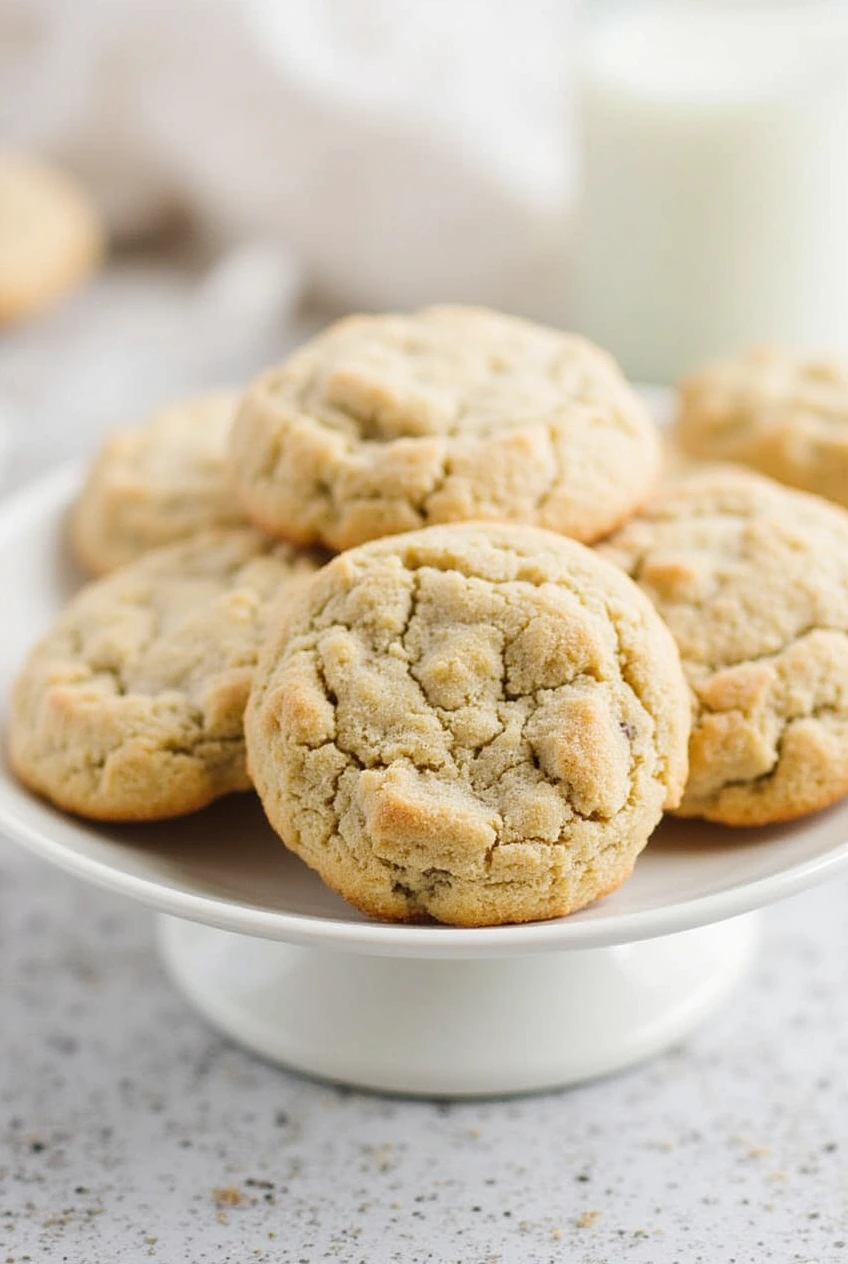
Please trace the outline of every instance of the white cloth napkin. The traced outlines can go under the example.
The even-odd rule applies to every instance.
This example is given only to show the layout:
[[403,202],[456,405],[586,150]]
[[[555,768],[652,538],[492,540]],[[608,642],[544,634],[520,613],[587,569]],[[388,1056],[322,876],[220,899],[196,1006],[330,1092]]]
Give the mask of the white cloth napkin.
[[572,5],[568,0],[0,0],[0,136],[51,152],[83,175],[104,207],[115,232],[124,237],[144,232],[175,206],[188,210],[208,240],[222,251],[249,240],[272,244],[322,297],[339,306],[406,307],[437,300],[478,301],[541,316],[555,316],[561,304],[570,174],[568,91]]
[[322,306],[318,321],[347,308],[409,308],[431,301],[473,301],[556,321],[563,308],[571,164],[568,90],[573,0],[0,0],[0,139],[50,155],[78,173],[94,193],[119,244],[147,236],[176,211],[188,215],[205,261],[200,270],[120,261],[59,310],[0,335],[0,468],[7,456],[6,485],[91,444],[105,430],[177,395],[243,379],[283,354],[317,324],[297,306],[304,291]]

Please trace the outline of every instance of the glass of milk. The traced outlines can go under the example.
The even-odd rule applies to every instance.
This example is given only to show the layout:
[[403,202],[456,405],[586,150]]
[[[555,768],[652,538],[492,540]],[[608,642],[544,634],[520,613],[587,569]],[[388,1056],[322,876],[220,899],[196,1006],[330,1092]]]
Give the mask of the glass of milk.
[[577,212],[571,324],[616,353],[631,377],[665,383],[702,361],[762,340],[804,349],[848,351],[848,4],[829,0],[628,0],[588,4],[582,43],[579,92],[583,134],[582,198]]

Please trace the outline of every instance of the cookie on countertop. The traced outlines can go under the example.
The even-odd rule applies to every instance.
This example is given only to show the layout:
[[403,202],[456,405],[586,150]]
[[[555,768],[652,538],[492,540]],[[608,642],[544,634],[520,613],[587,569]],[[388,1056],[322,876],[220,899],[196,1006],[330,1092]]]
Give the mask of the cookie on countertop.
[[220,391],[170,404],[142,423],[119,430],[107,438],[95,459],[71,515],[70,530],[73,551],[83,567],[95,574],[104,574],[135,559],[150,550],[188,538],[206,529],[246,525],[227,476],[225,454],[238,396],[231,392]]
[[273,607],[317,567],[320,559],[245,529],[208,533],[151,554],[80,591],[31,653],[12,689],[9,737],[12,763],[21,780],[62,808],[93,819],[138,821],[165,818],[197,810],[222,794],[248,788],[243,731],[243,714],[259,648]]
[[690,775],[679,813],[731,825],[761,825],[794,818],[826,806],[848,793],[848,515],[841,508],[740,469],[723,469],[695,474],[663,487],[649,507],[600,549],[639,582],[673,632],[692,692],[694,716],[689,752]]
[[37,312],[83,279],[98,262],[103,250],[103,231],[98,215],[84,192],[73,179],[33,159],[5,151],[0,154],[0,326]]
[[757,348],[742,356],[711,365],[685,378],[679,386],[680,402],[676,435],[682,447],[694,457],[736,462],[753,468],[785,484],[815,493],[848,507],[848,361],[807,357],[775,349]]
[[248,516],[264,529],[301,543],[321,542],[335,550],[431,524],[482,519],[540,525],[587,542],[617,527],[648,497],[660,469],[659,439],[643,402],[625,381],[612,357],[584,339],[483,309],[443,306],[408,315],[357,315],[337,323],[257,380],[243,398],[232,435],[231,458],[237,491]]
[[263,648],[245,720],[249,768],[271,823],[284,841],[346,899],[367,913],[388,920],[433,919],[468,926],[530,921],[564,915],[613,890],[627,877],[666,806],[677,804],[685,781],[689,712],[688,692],[673,641],[650,604],[628,578],[581,544],[538,528],[483,523],[439,526],[376,541],[339,556],[297,594]]

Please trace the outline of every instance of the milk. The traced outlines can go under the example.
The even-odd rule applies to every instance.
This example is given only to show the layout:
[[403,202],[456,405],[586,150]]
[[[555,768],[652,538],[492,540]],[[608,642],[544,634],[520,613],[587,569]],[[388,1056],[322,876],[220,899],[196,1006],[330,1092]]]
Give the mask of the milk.
[[822,0],[783,4],[741,0],[710,3],[691,0],[598,6],[584,43],[580,88],[584,143],[583,194],[576,225],[572,323],[615,353],[632,376],[664,383],[705,359],[766,339],[801,348],[848,350],[848,5]]

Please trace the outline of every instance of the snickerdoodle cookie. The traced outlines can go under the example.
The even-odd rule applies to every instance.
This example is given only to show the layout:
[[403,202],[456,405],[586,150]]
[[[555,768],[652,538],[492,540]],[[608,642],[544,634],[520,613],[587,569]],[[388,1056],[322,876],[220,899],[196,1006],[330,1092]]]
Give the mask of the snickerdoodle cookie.
[[243,714],[258,652],[273,607],[317,567],[317,559],[245,528],[209,533],[153,553],[80,591],[31,653],[14,686],[11,699],[10,744],[13,767],[25,783],[66,810],[103,820],[151,820],[191,812],[226,792],[248,788],[243,735]]
[[758,825],[793,818],[826,806],[848,792],[848,513],[819,498],[795,492],[750,472],[725,468],[691,475],[664,487],[649,506],[601,550],[625,569],[649,595],[674,635],[693,695],[694,721],[689,751],[690,775],[679,813],[733,825]]
[[83,566],[95,574],[104,574],[154,548],[186,539],[206,529],[246,524],[228,481],[224,457],[238,397],[224,391],[184,400],[164,408],[145,421],[110,434],[97,455],[72,512],[70,527],[73,551]]
[[33,159],[5,151],[0,154],[0,326],[36,312],[83,279],[97,262],[102,251],[103,235],[99,218],[85,194],[71,178]]
[[246,716],[249,769],[270,820],[284,841],[344,897],[369,914],[398,921],[426,916],[467,926],[536,920],[567,914],[614,889],[628,876],[664,809],[678,803],[686,774],[689,698],[673,640],[650,604],[625,575],[580,544],[538,528],[489,524],[437,526],[373,542],[337,557],[296,594],[263,648]]
[[691,455],[702,459],[734,461],[753,468],[791,486],[816,493],[848,507],[848,361],[807,357],[774,349],[760,349],[708,367],[687,377],[680,385],[680,411],[676,433],[679,443]]
[[302,543],[318,541],[337,549],[430,524],[483,519],[540,525],[588,542],[614,529],[648,497],[659,470],[659,441],[644,404],[628,385],[611,357],[582,338],[482,309],[442,306],[407,315],[353,316],[334,325],[254,383],[243,398],[232,435],[231,458],[237,490],[247,514],[265,530]]

